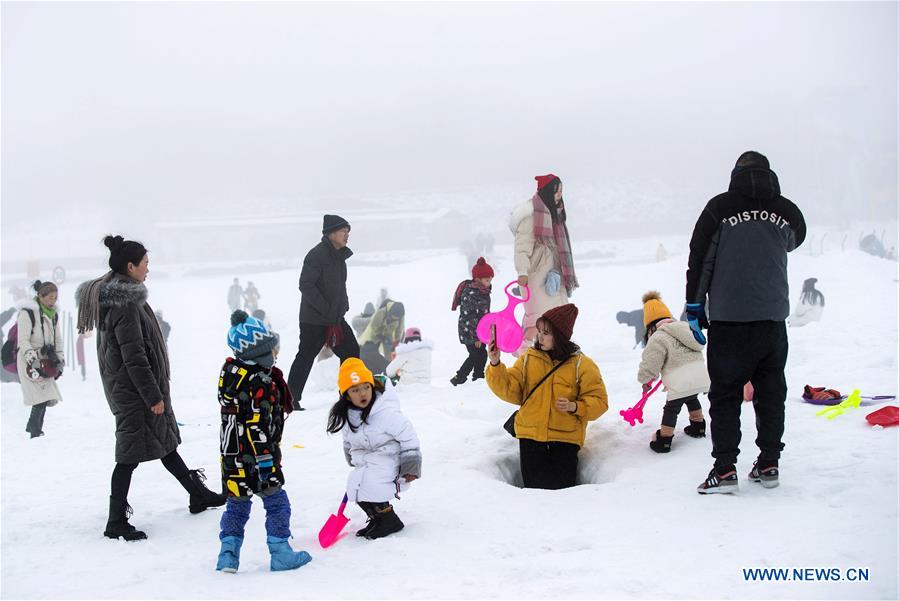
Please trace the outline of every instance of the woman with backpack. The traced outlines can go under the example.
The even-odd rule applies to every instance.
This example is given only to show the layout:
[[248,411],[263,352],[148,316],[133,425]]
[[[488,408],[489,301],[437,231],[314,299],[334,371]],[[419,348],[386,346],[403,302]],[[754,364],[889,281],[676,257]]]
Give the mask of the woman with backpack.
[[107,401],[115,419],[115,467],[112,471],[108,521],[104,533],[107,538],[144,539],[148,536],[127,522],[131,510],[127,500],[133,473],[140,463],[158,459],[189,494],[189,511],[195,514],[226,503],[226,497],[205,488],[203,470],[189,470],[177,450],[181,440],[170,393],[170,368],[166,344],[157,317],[147,301],[148,291],[144,282],[149,272],[147,250],[140,242],[125,240],[120,236],[105,236],[104,243],[110,252],[109,264],[111,271],[97,279],[81,284],[77,290],[79,335],[97,329],[97,360]]
[[489,365],[486,372],[487,383],[492,392],[504,401],[520,407],[510,419],[511,432],[519,441],[521,470],[524,488],[559,489],[575,486],[577,480],[578,452],[584,443],[587,423],[600,417],[608,408],[608,398],[599,367],[570,340],[578,310],[574,304],[567,304],[546,311],[536,322],[536,339],[533,346],[520,356],[508,370],[500,360],[500,352],[494,339],[488,347]]
[[54,406],[62,399],[55,380],[62,375],[64,364],[64,355],[56,305],[58,297],[58,288],[54,283],[37,280],[32,284],[37,296],[24,302],[18,314],[16,326],[16,364],[25,404],[32,407],[26,430],[32,438],[44,436],[43,427],[46,408]]

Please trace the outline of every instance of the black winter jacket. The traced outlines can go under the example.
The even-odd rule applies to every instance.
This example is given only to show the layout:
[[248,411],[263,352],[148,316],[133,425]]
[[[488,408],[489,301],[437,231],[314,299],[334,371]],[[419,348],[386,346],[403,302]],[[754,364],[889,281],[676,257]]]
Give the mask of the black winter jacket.
[[299,288],[301,292],[301,301],[299,322],[327,326],[338,324],[349,310],[349,305],[346,287],[347,271],[346,262],[353,254],[349,248],[335,249],[326,236],[322,236],[322,241],[308,252],[304,260],[299,282]]
[[[167,354],[155,314],[146,301],[148,293],[145,285],[124,276],[117,276],[101,287],[99,295],[100,308],[97,341],[98,363],[107,400],[116,421],[116,438],[115,459],[117,463],[137,463],[161,458],[175,450],[181,442],[179,430],[171,403]],[[160,401],[164,401],[164,413],[156,416],[149,409]]]
[[459,304],[458,335],[461,343],[467,345],[475,344],[478,340],[476,329],[480,319],[490,311],[491,299],[491,287],[485,287],[472,280],[464,282],[460,293]]
[[794,203],[782,196],[776,174],[768,168],[742,168],[733,171],[728,192],[719,195],[710,200],[697,221],[691,240],[687,274],[686,299],[688,303],[705,301],[708,295],[709,321],[749,322],[754,321],[784,321],[789,313],[787,266],[787,253],[800,246],[806,237],[806,225],[802,213]]

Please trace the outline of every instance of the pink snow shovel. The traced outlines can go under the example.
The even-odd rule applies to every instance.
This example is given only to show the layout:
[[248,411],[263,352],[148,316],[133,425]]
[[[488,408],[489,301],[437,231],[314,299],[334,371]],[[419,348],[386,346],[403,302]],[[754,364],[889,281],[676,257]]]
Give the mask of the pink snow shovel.
[[332,513],[320,531],[318,536],[320,544],[323,548],[327,548],[341,538],[341,533],[344,528],[350,519],[343,514],[348,500],[348,494],[344,495],[337,514]]
[[633,427],[638,420],[642,425],[643,421],[643,408],[647,400],[663,383],[661,378],[655,386],[644,394],[635,406],[619,412],[623,419],[629,423]]

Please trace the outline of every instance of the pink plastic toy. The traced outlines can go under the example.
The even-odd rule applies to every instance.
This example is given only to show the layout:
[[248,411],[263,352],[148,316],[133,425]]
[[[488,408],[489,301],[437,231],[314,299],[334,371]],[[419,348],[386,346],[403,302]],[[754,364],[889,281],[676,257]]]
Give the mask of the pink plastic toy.
[[326,548],[335,543],[340,537],[342,531],[350,519],[343,514],[349,497],[345,494],[336,515],[332,513],[320,531],[318,536],[321,547]]
[[512,353],[520,348],[524,335],[523,329],[516,319],[514,313],[515,308],[520,304],[529,301],[530,293],[528,286],[521,286],[527,293],[527,297],[519,298],[509,293],[509,287],[518,283],[514,281],[507,284],[504,290],[508,300],[507,305],[502,311],[489,313],[483,316],[479,322],[476,331],[479,340],[486,345],[490,343],[490,326],[496,324],[497,347],[503,352]]
[[626,421],[633,427],[638,420],[642,425],[643,421],[643,408],[648,398],[662,385],[662,381],[660,379],[655,385],[655,386],[645,393],[643,395],[635,406],[619,412],[622,417]]

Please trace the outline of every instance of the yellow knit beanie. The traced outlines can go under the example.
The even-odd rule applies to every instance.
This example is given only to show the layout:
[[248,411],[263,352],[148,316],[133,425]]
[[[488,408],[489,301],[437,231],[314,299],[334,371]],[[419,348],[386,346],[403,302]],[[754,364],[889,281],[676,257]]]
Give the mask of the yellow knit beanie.
[[364,362],[357,358],[347,358],[341,365],[339,369],[338,380],[338,387],[341,394],[345,393],[347,389],[366,382],[374,386],[374,380],[372,372],[365,366]]
[[668,308],[661,300],[660,292],[655,291],[649,291],[643,295],[642,299],[643,303],[643,322],[645,327],[658,319],[667,318],[674,318]]

